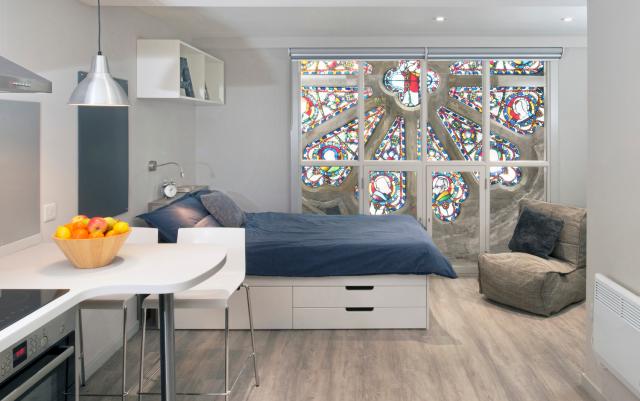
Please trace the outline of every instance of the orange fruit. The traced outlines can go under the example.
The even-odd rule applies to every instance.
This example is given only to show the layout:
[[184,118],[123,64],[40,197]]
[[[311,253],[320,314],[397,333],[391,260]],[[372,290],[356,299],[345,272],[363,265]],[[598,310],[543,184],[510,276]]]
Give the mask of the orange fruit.
[[86,225],[84,225],[83,221],[77,221],[74,223],[72,223],[72,227],[71,231],[73,232],[73,231],[82,229],[86,229]]
[[89,238],[100,238],[104,237],[104,234],[100,231],[94,231],[89,234]]
[[63,239],[67,239],[71,238],[71,232],[68,227],[64,226],[60,226],[56,228],[55,236],[56,238]]
[[79,229],[74,229],[71,233],[71,238],[74,239],[85,239],[89,238],[89,231],[84,228],[77,228]]
[[70,223],[63,225],[70,231],[74,230],[73,229],[73,223]]

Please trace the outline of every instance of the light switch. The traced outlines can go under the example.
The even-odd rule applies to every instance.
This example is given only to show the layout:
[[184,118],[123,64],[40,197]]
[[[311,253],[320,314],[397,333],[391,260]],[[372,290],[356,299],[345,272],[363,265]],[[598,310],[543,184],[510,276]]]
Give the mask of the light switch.
[[55,203],[44,204],[43,218],[44,222],[54,221],[57,215],[57,204]]

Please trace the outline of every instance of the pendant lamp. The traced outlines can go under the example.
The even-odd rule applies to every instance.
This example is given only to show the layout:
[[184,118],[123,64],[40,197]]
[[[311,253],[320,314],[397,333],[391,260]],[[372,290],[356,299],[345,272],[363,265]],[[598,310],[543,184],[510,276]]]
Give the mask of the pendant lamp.
[[73,92],[68,102],[69,105],[88,106],[97,106],[116,107],[129,106],[128,96],[123,89],[113,78],[110,73],[106,56],[102,55],[101,46],[101,13],[100,0],[98,0],[98,53],[93,59],[91,69],[87,76],[81,81]]

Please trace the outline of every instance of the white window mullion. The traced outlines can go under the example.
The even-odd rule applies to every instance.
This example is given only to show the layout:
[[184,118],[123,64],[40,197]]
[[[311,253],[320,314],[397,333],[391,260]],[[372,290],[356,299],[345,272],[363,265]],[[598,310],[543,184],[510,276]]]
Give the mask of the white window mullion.
[[490,182],[489,178],[490,172],[489,163],[490,165],[491,143],[491,130],[490,107],[491,76],[490,65],[490,61],[486,58],[482,63],[482,130],[483,134],[482,153],[482,161],[484,165],[480,172],[483,178],[481,184],[481,196],[483,193],[484,204],[480,208],[480,225],[485,228],[480,233],[480,242],[481,252],[489,251],[490,235]]
[[291,136],[291,149],[290,194],[290,210],[294,213],[300,213],[302,210],[302,196],[300,183],[301,169],[302,148],[303,144],[301,140],[301,122],[300,101],[301,93],[300,70],[300,63],[297,61],[291,61],[292,84],[291,88],[292,104],[290,120],[291,124],[290,134]]
[[360,196],[359,201],[359,210],[360,214],[364,214],[367,209],[368,211],[368,190],[367,186],[368,180],[368,175],[363,167],[365,162],[365,142],[364,138],[365,124],[365,96],[364,98],[365,87],[364,60],[359,60],[358,83],[358,101],[357,105],[358,125],[358,164],[357,171],[359,175],[359,192]]
[[[428,91],[426,78],[427,78],[428,63],[425,57],[421,62],[421,97],[420,122],[420,151],[421,157],[419,161],[421,166],[416,174],[417,182],[417,195],[416,200],[418,203],[417,212],[419,221],[430,231],[429,222],[429,217],[431,202],[431,197],[423,198],[427,196],[425,187],[432,183],[428,179],[424,166],[426,166],[427,156],[426,150],[427,148],[427,139],[428,103]],[[425,52],[426,55],[426,47]]]

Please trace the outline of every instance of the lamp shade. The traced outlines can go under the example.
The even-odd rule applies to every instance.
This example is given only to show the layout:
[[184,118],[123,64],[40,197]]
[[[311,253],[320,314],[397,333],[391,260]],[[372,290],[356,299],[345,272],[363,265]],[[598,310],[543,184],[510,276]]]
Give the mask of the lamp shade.
[[71,95],[68,104],[82,106],[129,106],[128,96],[122,88],[112,77],[110,73],[106,56],[99,54],[93,57],[91,70],[87,76],[81,81]]

